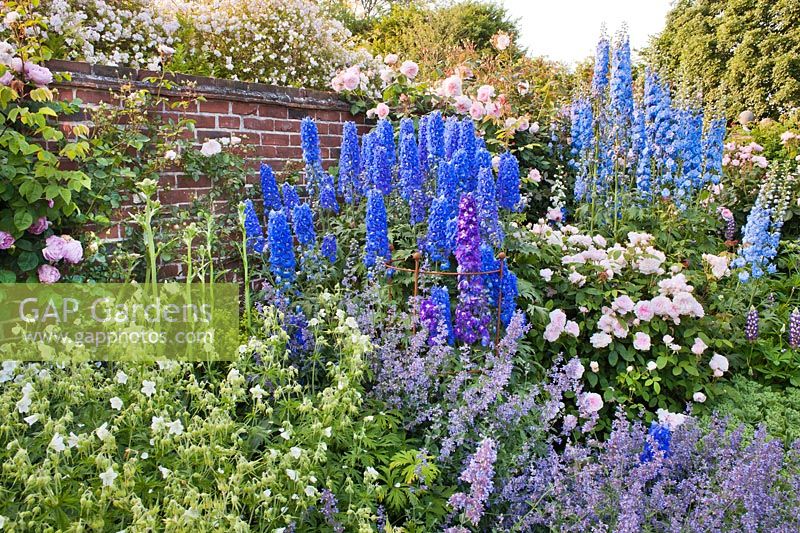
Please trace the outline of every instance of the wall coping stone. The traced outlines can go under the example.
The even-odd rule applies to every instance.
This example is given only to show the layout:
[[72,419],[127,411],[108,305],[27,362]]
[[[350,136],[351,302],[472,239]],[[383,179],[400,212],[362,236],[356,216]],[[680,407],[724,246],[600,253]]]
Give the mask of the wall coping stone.
[[[169,73],[164,77],[177,85],[176,90],[162,90],[162,94],[178,96],[184,94],[187,89],[191,89],[192,93],[207,99],[273,104],[294,108],[309,109],[330,109],[349,112],[349,105],[339,97],[336,93],[309,89],[276,86],[267,84]],[[161,72],[123,67],[96,65],[82,62],[59,60],[47,61],[48,68],[57,73],[69,73],[72,80],[64,80],[56,85],[66,87],[97,89],[117,89],[125,83],[130,83],[137,89],[154,87],[145,79],[160,76]]]

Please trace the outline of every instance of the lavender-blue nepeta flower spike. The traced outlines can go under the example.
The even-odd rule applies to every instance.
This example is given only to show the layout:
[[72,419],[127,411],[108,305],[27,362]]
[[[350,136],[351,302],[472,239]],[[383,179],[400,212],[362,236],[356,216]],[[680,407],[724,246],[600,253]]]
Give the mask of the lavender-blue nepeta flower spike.
[[313,214],[311,208],[306,202],[294,208],[292,218],[295,236],[297,240],[302,246],[311,247],[315,246],[316,237],[313,222]]
[[268,213],[272,210],[282,209],[282,204],[281,199],[274,173],[269,165],[262,163],[260,167],[260,178],[265,212]]
[[275,277],[277,286],[283,288],[289,285],[294,281],[296,274],[296,262],[294,254],[292,237],[287,218],[282,209],[278,211],[272,211],[269,216],[268,227],[268,244],[270,253],[269,262],[271,271]]
[[518,211],[521,199],[520,192],[520,176],[519,165],[516,157],[509,152],[505,152],[500,157],[497,186],[497,193],[499,206],[512,211]]
[[479,340],[485,345],[489,342],[488,326],[489,322],[489,315],[486,303],[486,295],[481,276],[477,275],[466,275],[472,272],[479,272],[481,267],[481,259],[480,248],[481,243],[476,200],[470,192],[462,196],[459,207],[455,254],[458,264],[458,278],[459,300],[456,310],[455,327],[456,338],[467,344],[471,344]]
[[361,193],[361,189],[359,185],[359,175],[361,171],[360,151],[357,128],[355,122],[347,121],[343,126],[343,130],[339,162],[338,188],[337,190],[338,194],[344,197],[346,203],[350,204],[356,201]]
[[377,261],[384,261],[390,259],[387,218],[383,196],[379,191],[373,189],[367,192],[366,221],[366,239],[364,263],[367,267],[372,267],[376,265]]
[[337,505],[337,499],[329,489],[325,488],[320,493],[319,499],[322,505],[320,510],[328,526],[336,533],[341,533],[345,530],[342,524],[335,518],[339,511]]
[[495,441],[487,436],[480,443],[475,453],[470,460],[467,467],[460,476],[461,480],[471,485],[468,493],[459,492],[452,495],[448,503],[456,510],[463,510],[466,517],[473,526],[477,526],[482,518],[487,501],[493,489],[494,465],[497,457]]
[[263,253],[264,241],[263,230],[257,214],[251,200],[248,199],[244,201],[244,227],[248,251],[254,251],[259,254]]

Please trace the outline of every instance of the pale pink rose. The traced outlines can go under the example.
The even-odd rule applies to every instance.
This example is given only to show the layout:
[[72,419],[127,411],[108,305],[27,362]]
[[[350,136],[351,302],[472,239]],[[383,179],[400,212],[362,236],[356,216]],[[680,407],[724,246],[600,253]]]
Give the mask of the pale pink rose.
[[383,68],[385,69],[381,69],[379,75],[384,84],[387,85],[391,83],[394,77],[394,70],[387,68]]
[[747,147],[751,150],[758,153],[762,152],[764,150],[763,146],[762,146],[755,142],[751,142]]
[[578,337],[580,332],[579,325],[574,321],[568,320],[563,330],[570,335],[574,337]]
[[14,237],[9,233],[5,231],[0,230],[0,250],[5,250],[10,248],[14,245],[15,241]]
[[724,155],[722,159],[722,162],[723,166],[727,166],[729,165],[731,161],[730,156],[726,155]]
[[489,85],[483,85],[478,88],[476,97],[478,101],[485,103],[489,102],[493,98],[495,94],[495,90],[493,86]]
[[708,348],[707,344],[700,338],[696,337],[691,348],[692,353],[699,356]]
[[505,120],[504,125],[505,129],[510,130],[515,129],[518,120],[513,117],[510,117]]
[[55,267],[50,265],[39,265],[37,272],[39,281],[45,284],[51,284],[57,282],[61,277],[59,270]]
[[503,51],[507,49],[510,45],[511,39],[510,35],[504,32],[498,32],[492,39],[493,44],[499,51]]
[[768,162],[766,158],[762,156],[754,156],[753,155],[752,160],[753,163],[761,168],[767,168],[768,164]]
[[658,316],[670,316],[673,312],[673,303],[667,296],[659,295],[652,299],[650,303],[651,308],[653,313]]
[[46,244],[42,251],[43,257],[50,262],[56,262],[60,260],[64,257],[64,250],[66,243],[61,237],[53,235],[46,239]]
[[673,299],[673,304],[678,316],[690,316],[696,318],[702,318],[706,315],[702,306],[690,292],[682,292],[675,295]]
[[593,334],[590,338],[590,342],[594,348],[604,348],[611,344],[613,339],[610,335],[604,332],[598,332]]
[[693,400],[698,403],[704,403],[707,399],[706,395],[702,392],[698,391],[693,394]]
[[576,358],[568,363],[565,367],[565,372],[568,377],[574,380],[578,380],[584,375],[585,369],[581,362]]
[[535,168],[531,168],[528,174],[528,179],[529,179],[535,183],[540,183],[542,179],[542,178],[541,174],[539,170]]
[[650,301],[646,300],[641,300],[635,304],[634,309],[634,313],[637,318],[642,321],[649,321],[653,318],[655,314],[651,306]]
[[469,110],[469,113],[472,119],[476,121],[482,119],[485,113],[484,107],[482,103],[477,101],[473,101]]
[[441,95],[448,97],[454,97],[458,96],[462,94],[462,80],[459,76],[453,75],[443,80],[441,88]]
[[586,277],[579,273],[574,271],[568,276],[568,280],[573,284],[582,287],[585,283]]
[[497,104],[493,102],[488,102],[490,103],[485,104],[485,110],[486,114],[494,118],[499,118],[501,114],[501,108]]
[[708,254],[703,254],[702,259],[710,266],[712,275],[717,279],[721,279],[730,274],[728,259],[727,257]]
[[546,216],[548,220],[555,222],[560,222],[563,217],[563,211],[559,208],[552,208],[547,211]]
[[627,295],[619,295],[612,303],[612,309],[624,315],[634,310],[635,305],[632,299]]
[[22,73],[23,69],[23,63],[22,59],[18,57],[14,57],[11,61],[10,65],[13,70],[18,73]]
[[647,370],[651,372],[653,372],[658,369],[656,368],[658,367],[656,362],[654,361],[649,361],[646,366]]
[[543,336],[546,341],[550,342],[555,342],[560,336],[563,331],[564,330],[557,327],[551,323],[546,328]]
[[687,418],[686,415],[679,413],[672,413],[664,409],[658,409],[657,412],[658,419],[660,424],[665,426],[672,431],[676,429],[685,422]]
[[612,326],[612,333],[615,337],[620,338],[626,338],[628,335],[628,325],[620,320],[615,320]]
[[527,116],[523,116],[518,118],[516,126],[517,131],[521,132],[524,131],[528,130],[528,129],[530,125],[529,120]]
[[359,86],[361,78],[359,68],[356,66],[346,69],[341,75],[341,79],[344,89],[349,90],[355,90]]
[[538,122],[533,122],[528,129],[529,132],[534,134],[539,132],[540,130],[540,126]]
[[34,235],[40,235],[49,228],[49,222],[45,216],[42,216],[37,219],[28,229],[27,231]]
[[599,328],[603,331],[607,333],[612,332],[614,328],[614,324],[618,321],[616,317],[611,314],[603,314],[598,321],[597,326]]
[[387,54],[384,59],[384,63],[387,65],[392,65],[396,64],[399,59],[398,55],[393,53],[389,54]]
[[1,77],[0,75],[0,85],[5,86],[9,86],[14,79],[14,77],[11,73],[10,71],[6,71]]
[[563,331],[567,321],[566,315],[563,311],[559,309],[555,309],[549,313],[550,324],[555,326],[559,331]]
[[388,105],[382,102],[376,106],[376,114],[379,119],[384,119],[390,114],[390,109]]
[[65,243],[63,247],[63,258],[65,262],[72,264],[78,264],[83,258],[83,249],[80,242],[67,235],[62,235],[62,239]]
[[222,151],[222,146],[218,140],[214,139],[208,139],[201,147],[200,151],[203,156],[208,157],[218,154]]
[[544,268],[546,269],[540,269],[539,273],[542,278],[547,282],[550,282],[553,274],[552,270],[548,268]]
[[454,105],[456,112],[463,115],[469,113],[472,105],[472,100],[468,96],[464,95],[459,95],[455,100]]
[[410,60],[406,60],[401,64],[400,68],[400,72],[405,76],[410,79],[414,79],[418,73],[419,69],[418,64]]
[[728,220],[733,218],[733,214],[731,210],[726,207],[724,207],[720,209],[720,214],[723,219]]
[[635,349],[642,351],[646,351],[650,350],[651,346],[651,340],[650,336],[646,333],[642,332],[637,332],[634,336],[634,340],[633,345]]
[[793,139],[797,137],[793,132],[787,130],[780,135],[780,139],[782,143],[783,144],[784,144]]
[[43,87],[49,85],[53,80],[53,76],[51,72],[48,68],[37,65],[31,62],[25,62],[24,67],[25,75],[32,83],[38,87]]
[[723,373],[728,371],[729,367],[729,363],[728,359],[724,356],[717,353],[714,353],[709,363],[709,367],[714,371],[714,377],[720,377]]
[[603,406],[603,402],[602,398],[599,394],[591,392],[587,392],[582,394],[579,401],[581,411],[585,413],[593,413],[599,411]]
[[590,365],[590,369],[593,373],[597,373],[599,370],[599,363],[596,361],[591,361],[589,367]]

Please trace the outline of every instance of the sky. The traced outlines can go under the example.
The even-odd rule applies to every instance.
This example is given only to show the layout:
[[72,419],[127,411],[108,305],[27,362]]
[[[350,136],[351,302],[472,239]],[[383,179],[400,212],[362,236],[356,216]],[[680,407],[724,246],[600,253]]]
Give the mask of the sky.
[[648,42],[648,37],[661,31],[665,23],[665,15],[669,11],[671,0],[501,0],[513,17],[519,18],[521,45],[527,48],[530,55],[543,56],[572,65],[593,54],[604,22],[611,37],[625,23],[627,23],[633,51],[643,48]]

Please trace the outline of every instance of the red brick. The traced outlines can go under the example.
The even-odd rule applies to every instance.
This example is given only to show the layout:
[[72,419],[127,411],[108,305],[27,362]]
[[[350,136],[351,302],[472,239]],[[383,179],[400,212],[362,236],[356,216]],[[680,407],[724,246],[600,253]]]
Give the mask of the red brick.
[[265,131],[271,131],[274,129],[274,125],[275,121],[272,119],[259,118],[255,118],[243,117],[244,129],[252,130]]
[[337,122],[341,120],[341,114],[339,111],[327,110],[319,110],[314,113],[315,118],[319,121],[319,120],[328,121],[333,121]]
[[228,114],[230,111],[230,102],[222,100],[209,100],[205,101],[198,102],[200,112],[215,113],[223,113]]
[[176,278],[183,277],[183,265],[178,263],[170,263],[168,264],[160,265],[158,269],[159,271],[159,276],[163,278]]
[[163,204],[169,205],[188,204],[193,202],[197,198],[201,198],[209,193],[209,189],[205,189],[178,189],[163,191],[165,190],[159,191],[159,198]]
[[196,182],[193,177],[186,175],[177,175],[174,180],[175,187],[179,189],[195,189],[199,187],[202,188],[211,188],[213,183],[211,178],[207,176],[200,176]]
[[248,102],[232,102],[231,109],[231,113],[235,115],[258,115],[259,105],[260,104]]
[[235,129],[237,130],[241,128],[242,117],[237,116],[218,116],[218,127],[226,129]]
[[115,225],[100,231],[98,231],[97,235],[99,239],[104,240],[115,240],[121,238],[121,228],[119,224]]
[[260,104],[258,107],[258,112],[259,116],[265,117],[278,118],[288,118],[288,107],[271,104]]
[[287,132],[300,132],[300,121],[289,121],[275,120],[274,131]]
[[81,99],[83,103],[87,103],[98,104],[102,102],[110,102],[112,99],[110,93],[107,91],[80,89],[76,89],[75,94],[75,98]]
[[270,146],[288,146],[292,145],[291,139],[292,135],[270,132],[272,133],[260,133],[260,141],[261,145]]

